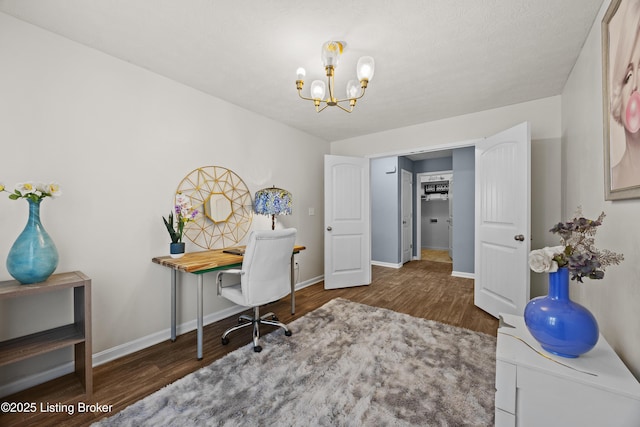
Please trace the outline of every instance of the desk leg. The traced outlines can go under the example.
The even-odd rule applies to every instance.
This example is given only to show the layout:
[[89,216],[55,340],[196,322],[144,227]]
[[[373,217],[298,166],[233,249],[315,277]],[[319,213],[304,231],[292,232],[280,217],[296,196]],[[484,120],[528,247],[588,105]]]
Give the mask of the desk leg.
[[176,280],[177,272],[175,269],[171,269],[171,341],[175,343],[176,337]]
[[291,315],[295,314],[295,282],[294,255],[293,253],[291,257],[290,268],[290,272],[291,292]]
[[203,274],[198,274],[197,305],[197,359],[202,361],[203,355]]

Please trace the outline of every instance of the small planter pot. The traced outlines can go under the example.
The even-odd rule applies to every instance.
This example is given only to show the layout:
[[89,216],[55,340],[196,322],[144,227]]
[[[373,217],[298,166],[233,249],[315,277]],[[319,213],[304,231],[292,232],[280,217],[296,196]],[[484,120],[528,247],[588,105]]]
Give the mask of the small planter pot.
[[173,258],[179,258],[183,256],[185,252],[185,243],[183,242],[178,242],[176,243],[170,243],[170,256]]

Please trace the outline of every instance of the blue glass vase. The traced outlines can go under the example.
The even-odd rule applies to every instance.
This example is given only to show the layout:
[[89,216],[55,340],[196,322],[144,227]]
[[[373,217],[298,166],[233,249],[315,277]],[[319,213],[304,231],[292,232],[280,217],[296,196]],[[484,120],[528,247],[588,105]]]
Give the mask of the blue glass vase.
[[42,225],[40,219],[40,201],[34,202],[27,199],[29,206],[29,217],[26,226],[12,246],[9,252],[6,262],[6,266],[8,271],[11,276],[22,284],[28,284],[41,282],[46,280],[55,270],[58,264],[58,253],[55,244]]
[[569,297],[569,272],[567,268],[559,268],[557,272],[549,273],[549,288],[548,295],[532,299],[525,307],[524,316],[525,323],[532,336],[539,342],[543,349],[553,354],[563,357],[574,358],[591,350],[597,343],[599,336],[599,328],[596,320],[590,311],[583,306],[572,301]]

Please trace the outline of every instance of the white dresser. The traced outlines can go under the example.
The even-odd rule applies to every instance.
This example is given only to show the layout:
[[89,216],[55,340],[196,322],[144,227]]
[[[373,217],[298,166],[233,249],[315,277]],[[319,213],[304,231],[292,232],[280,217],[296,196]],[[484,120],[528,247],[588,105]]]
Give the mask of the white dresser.
[[513,426],[536,427],[540,426],[585,427],[640,427],[640,384],[601,335],[595,348],[578,358],[573,359],[556,356],[544,351],[527,330],[522,317],[502,313],[497,342],[496,368],[495,423],[496,427]]

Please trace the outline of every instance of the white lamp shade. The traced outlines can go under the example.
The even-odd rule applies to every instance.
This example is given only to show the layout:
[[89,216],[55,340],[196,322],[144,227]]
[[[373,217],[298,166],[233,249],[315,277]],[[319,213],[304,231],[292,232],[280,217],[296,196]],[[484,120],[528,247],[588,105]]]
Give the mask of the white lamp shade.
[[310,88],[311,98],[318,100],[320,100],[324,99],[326,87],[325,82],[320,80],[314,80],[311,85]]
[[306,72],[304,68],[300,67],[296,70],[297,78],[297,80],[303,80],[306,75]]
[[347,84],[346,90],[347,98],[356,98],[359,96],[360,90],[360,83],[355,80],[350,80]]
[[375,66],[373,57],[368,56],[364,56],[359,59],[357,65],[357,75],[359,80],[365,79],[371,81],[374,74],[374,70]]

